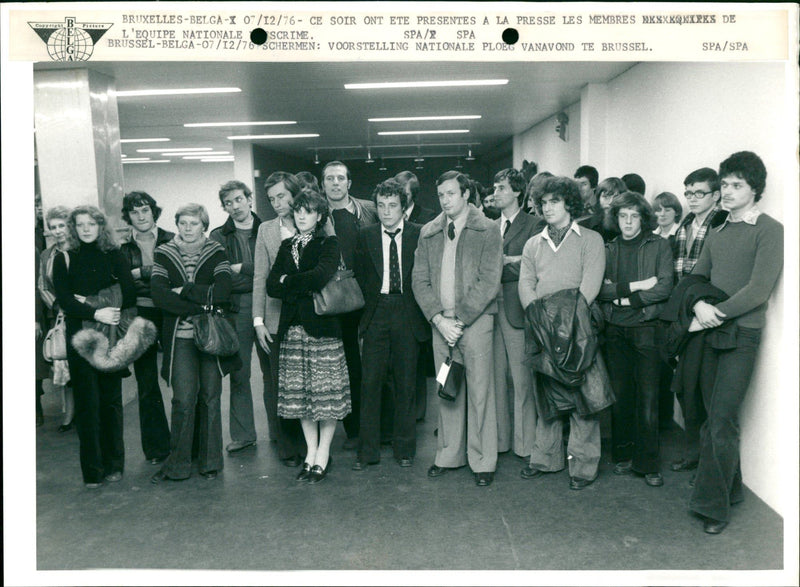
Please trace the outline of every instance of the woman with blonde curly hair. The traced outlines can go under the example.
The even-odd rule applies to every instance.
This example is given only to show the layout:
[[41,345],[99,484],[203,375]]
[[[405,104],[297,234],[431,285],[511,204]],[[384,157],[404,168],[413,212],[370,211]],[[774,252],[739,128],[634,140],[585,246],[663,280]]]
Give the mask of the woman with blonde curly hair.
[[[97,488],[105,481],[112,482],[121,481],[124,464],[123,418],[121,390],[122,371],[106,372],[100,371],[79,355],[72,342],[72,337],[85,326],[95,323],[114,326],[119,323],[122,309],[135,308],[136,293],[128,262],[111,235],[106,217],[102,211],[93,206],[79,206],[70,213],[68,219],[68,245],[65,251],[57,253],[53,263],[53,281],[58,304],[64,313],[67,337],[67,357],[74,390],[75,420],[80,443],[80,459],[84,482],[87,488]],[[111,287],[118,283],[122,294],[120,307],[96,307],[86,300]]]

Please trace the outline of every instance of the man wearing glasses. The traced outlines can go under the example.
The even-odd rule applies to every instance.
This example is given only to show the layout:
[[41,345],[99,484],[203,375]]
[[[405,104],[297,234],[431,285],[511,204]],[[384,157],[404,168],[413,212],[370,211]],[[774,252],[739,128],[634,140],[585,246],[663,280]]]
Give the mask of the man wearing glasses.
[[[239,352],[243,365],[241,369],[231,372],[229,427],[231,442],[225,448],[231,454],[256,444],[256,436],[250,379],[252,352],[255,336],[252,320],[252,300],[255,244],[261,220],[252,211],[252,192],[243,182],[232,180],[220,187],[219,196],[223,208],[230,216],[223,225],[214,229],[209,236],[221,244],[226,250],[233,274],[233,286],[231,298],[231,311],[236,312],[235,323],[240,346]],[[266,354],[260,345],[255,345],[264,377],[270,377]],[[270,431],[271,436],[276,431]]]
[[[720,184],[717,172],[711,168],[705,167],[694,171],[687,176],[684,182],[685,195],[690,212],[681,222],[675,236],[674,247],[674,273],[675,283],[692,271],[700,256],[706,236],[710,230],[719,226],[726,220],[728,213],[720,208]],[[699,457],[699,431],[706,417],[699,388],[685,389],[678,396],[684,420],[684,456],[671,464],[671,470],[678,472],[684,472],[696,469]]]

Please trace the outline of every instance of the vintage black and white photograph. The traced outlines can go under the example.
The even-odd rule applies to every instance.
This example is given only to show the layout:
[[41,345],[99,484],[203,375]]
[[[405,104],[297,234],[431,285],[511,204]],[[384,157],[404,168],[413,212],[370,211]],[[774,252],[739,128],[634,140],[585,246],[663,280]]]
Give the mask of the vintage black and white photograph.
[[[60,13],[31,26],[50,56],[14,68],[30,104],[23,150],[14,145],[18,125],[3,137],[3,317],[27,333],[35,314],[35,361],[9,328],[4,328],[4,444],[24,469],[4,465],[5,489],[25,493],[27,517],[6,499],[6,537],[30,542],[17,584],[230,584],[302,583],[509,584],[791,584],[797,581],[797,59],[599,59],[544,60],[499,27],[515,54],[480,60],[326,59],[324,48],[293,60],[94,60],[92,50],[117,38],[166,43],[134,18],[101,32]],[[15,257],[27,247],[30,198],[35,202],[35,265]],[[248,43],[301,42],[301,33],[279,35],[266,26]],[[14,173],[29,177],[29,192],[8,191]],[[435,26],[409,27],[408,45]],[[19,293],[16,267],[36,288]],[[13,105],[3,84],[3,126]]]

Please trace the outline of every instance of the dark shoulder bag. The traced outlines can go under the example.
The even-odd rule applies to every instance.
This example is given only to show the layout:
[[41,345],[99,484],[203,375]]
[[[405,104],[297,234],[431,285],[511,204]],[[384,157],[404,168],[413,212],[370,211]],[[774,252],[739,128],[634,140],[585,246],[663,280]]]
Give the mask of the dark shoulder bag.
[[202,313],[192,316],[191,320],[194,328],[194,339],[196,347],[202,352],[213,355],[225,357],[235,355],[239,350],[239,341],[235,329],[230,323],[221,307],[212,304],[213,286],[208,289],[207,300]]

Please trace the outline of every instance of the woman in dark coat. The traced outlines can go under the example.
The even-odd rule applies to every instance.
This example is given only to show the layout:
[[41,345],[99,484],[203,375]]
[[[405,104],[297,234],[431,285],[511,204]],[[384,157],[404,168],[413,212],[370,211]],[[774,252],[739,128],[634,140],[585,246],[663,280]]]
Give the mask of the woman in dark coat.
[[338,316],[322,316],[315,314],[312,293],[321,291],[335,273],[341,259],[337,236],[326,236],[323,228],[328,216],[327,201],[317,192],[305,190],[295,199],[292,206],[297,234],[282,242],[267,280],[267,291],[270,296],[282,300],[278,332],[280,342],[278,390],[278,415],[287,419],[300,419],[307,446],[307,456],[297,480],[315,483],[325,478],[330,467],[330,448],[337,422],[351,411],[349,380]]
[[197,445],[198,470],[207,479],[214,479],[223,467],[221,415],[222,376],[242,366],[238,353],[230,357],[219,357],[200,351],[195,344],[192,316],[202,313],[211,287],[213,305],[227,304],[232,287],[231,267],[224,248],[217,242],[206,237],[205,232],[210,225],[206,208],[197,204],[187,204],[178,209],[175,216],[178,233],[173,240],[155,248],[151,281],[151,292],[154,305],[163,311],[161,342],[163,350],[162,377],[173,390],[171,425],[171,453],[159,471],[150,478],[154,484],[166,480],[183,480],[190,477],[193,443]]
[[[109,231],[105,215],[95,206],[79,206],[70,213],[68,222],[70,243],[67,251],[57,253],[53,263],[53,280],[58,304],[64,313],[67,337],[67,356],[74,393],[75,418],[80,444],[80,459],[84,482],[87,488],[97,488],[105,481],[112,482],[121,481],[124,465],[123,412],[121,389],[122,371],[108,372],[99,371],[78,354],[72,343],[72,336],[84,326],[91,326],[93,322],[114,327],[120,322],[121,310],[131,308],[135,311],[135,288],[128,263]],[[120,307],[95,307],[87,302],[87,298],[115,285],[119,284],[122,302]]]

